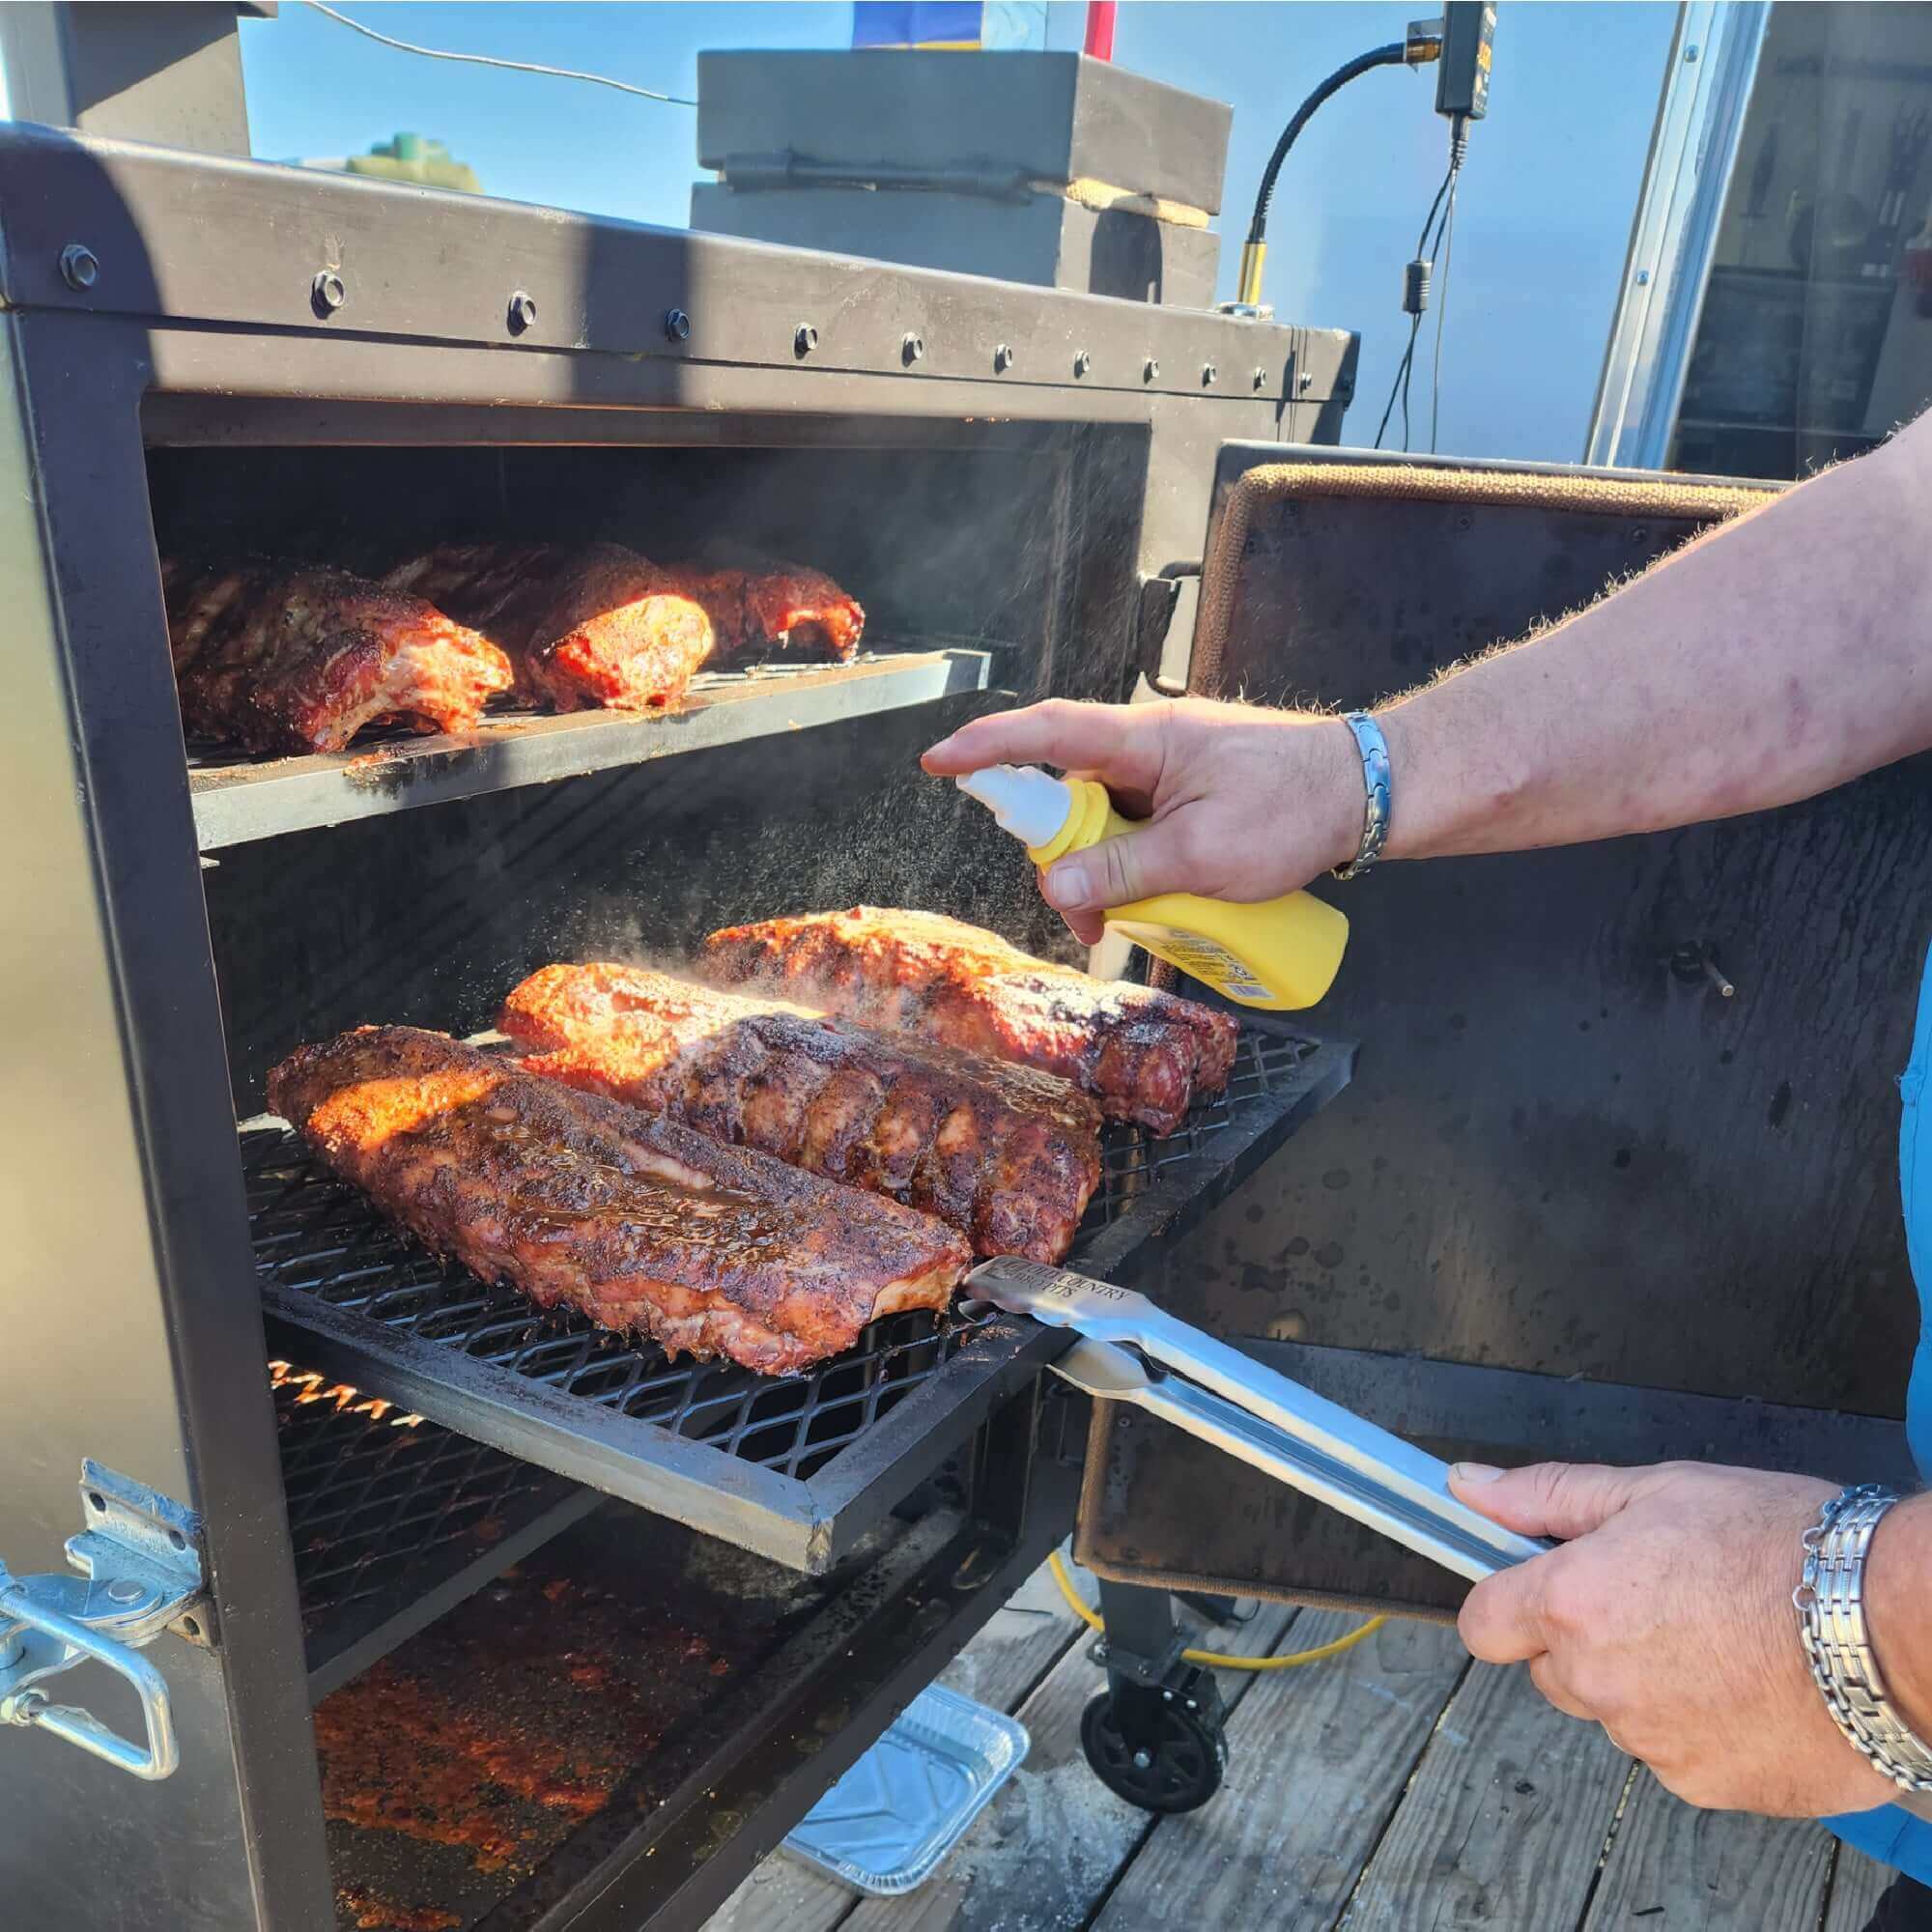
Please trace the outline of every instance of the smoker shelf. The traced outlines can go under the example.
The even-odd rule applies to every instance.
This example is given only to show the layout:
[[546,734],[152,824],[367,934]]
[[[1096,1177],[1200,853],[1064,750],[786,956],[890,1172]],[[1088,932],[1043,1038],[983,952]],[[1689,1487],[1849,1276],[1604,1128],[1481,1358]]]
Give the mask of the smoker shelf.
[[270,1370],[311,1697],[326,1695],[604,1500],[597,1492],[448,1431],[321,1373],[271,1360]]
[[594,710],[557,716],[501,715],[488,718],[474,734],[419,736],[401,731],[372,738],[346,753],[262,759],[216,746],[190,746],[189,785],[200,851],[206,852],[278,835],[639,763],[665,756],[923,704],[987,688],[992,657],[982,648],[904,648],[886,641],[845,665],[766,665],[748,671],[701,674],[681,710],[646,716]]
[[[800,1376],[770,1379],[727,1362],[670,1361],[651,1344],[611,1334],[573,1315],[543,1314],[515,1289],[484,1284],[459,1264],[440,1262],[320,1167],[288,1130],[266,1128],[242,1137],[253,1241],[268,1315],[298,1331],[285,1346],[303,1362],[402,1403],[450,1429],[809,1573],[822,1573],[969,1435],[992,1406],[1034,1375],[1057,1339],[1032,1323],[994,1314],[973,1321],[910,1312],[871,1324],[856,1349]],[[1121,1125],[1107,1130],[1101,1181],[1068,1260],[1070,1266],[1127,1282],[1163,1242],[1185,1231],[1348,1082],[1354,1048],[1251,1022],[1245,1025],[1228,1093],[1198,1108],[1171,1137]]]

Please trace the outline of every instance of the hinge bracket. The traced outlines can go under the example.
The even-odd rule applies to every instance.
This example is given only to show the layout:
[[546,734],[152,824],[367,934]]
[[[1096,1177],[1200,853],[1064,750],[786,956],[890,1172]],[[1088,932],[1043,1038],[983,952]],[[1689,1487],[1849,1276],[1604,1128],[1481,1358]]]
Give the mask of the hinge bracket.
[[[78,1494],[84,1528],[66,1543],[66,1554],[76,1575],[50,1573],[14,1577],[0,1562],[0,1722],[42,1728],[143,1779],[166,1778],[180,1759],[165,1679],[138,1651],[169,1629],[199,1646],[213,1643],[198,1513],[90,1460],[83,1462]],[[90,1659],[102,1662],[128,1682],[140,1696],[146,1731],[145,1745],[124,1738],[82,1707],[51,1704],[36,1686]]]

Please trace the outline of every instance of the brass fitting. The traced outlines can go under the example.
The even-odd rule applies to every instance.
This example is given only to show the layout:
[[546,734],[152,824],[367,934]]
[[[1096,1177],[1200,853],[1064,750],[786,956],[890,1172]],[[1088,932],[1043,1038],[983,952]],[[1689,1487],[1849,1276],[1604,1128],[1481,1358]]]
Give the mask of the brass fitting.
[[1237,298],[1238,303],[1259,308],[1262,302],[1263,273],[1266,252],[1266,243],[1252,242],[1244,242],[1241,255]]

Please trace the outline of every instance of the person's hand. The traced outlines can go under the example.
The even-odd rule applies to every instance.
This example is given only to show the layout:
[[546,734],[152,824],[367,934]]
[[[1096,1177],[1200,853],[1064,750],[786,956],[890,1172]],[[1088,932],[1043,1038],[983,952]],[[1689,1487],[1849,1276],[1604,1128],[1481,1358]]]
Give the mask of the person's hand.
[[1104,782],[1123,815],[1148,819],[1148,829],[1063,858],[1042,875],[1042,892],[1084,944],[1098,943],[1103,910],[1162,893],[1183,891],[1235,901],[1264,900],[1298,889],[1330,867],[1347,863],[1357,851],[1365,809],[1360,756],[1346,725],[1329,717],[1190,698],[1139,705],[1105,705],[1056,700],[974,721],[924,753],[922,763],[933,775],[957,776],[1001,763],[1046,764]]
[[1839,1733],[1807,1668],[1791,1599],[1803,1564],[1800,1539],[1836,1486],[1814,1479],[1677,1462],[1635,1469],[1547,1463],[1504,1473],[1458,1463],[1450,1487],[1460,1498],[1514,1531],[1564,1539],[1563,1548],[1479,1583],[1460,1612],[1459,1631],[1473,1656],[1495,1663],[1526,1662],[1539,1690],[1561,1711],[1602,1724],[1618,1747],[1645,1762],[1667,1789],[1692,1804],[1783,1816],[1821,1816],[1876,1806],[1898,1795]]

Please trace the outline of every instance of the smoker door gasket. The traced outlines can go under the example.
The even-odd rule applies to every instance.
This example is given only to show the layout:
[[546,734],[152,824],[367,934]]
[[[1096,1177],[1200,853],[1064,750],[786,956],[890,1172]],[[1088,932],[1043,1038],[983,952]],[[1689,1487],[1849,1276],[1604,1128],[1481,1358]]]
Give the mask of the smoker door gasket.
[[[1024,1320],[908,1312],[869,1324],[854,1349],[796,1377],[767,1378],[727,1361],[670,1361],[653,1344],[601,1329],[576,1314],[540,1311],[516,1288],[488,1285],[390,1224],[355,1189],[329,1176],[287,1128],[262,1128],[241,1138],[254,1249],[268,1316],[295,1330],[275,1338],[292,1359],[404,1406],[462,1435],[801,1570],[820,1575],[960,1445],[993,1406],[1035,1375],[1061,1339]],[[1120,1124],[1106,1130],[1102,1176],[1067,1263],[1094,1274],[1125,1282],[1252,1171],[1350,1079],[1354,1048],[1254,1020],[1244,1024],[1230,1087],[1166,1137]]]
[[368,733],[347,752],[260,758],[213,743],[189,742],[188,778],[199,849],[206,852],[284,834],[639,763],[652,759],[934,702],[988,688],[992,648],[925,640],[911,645],[881,639],[849,664],[766,664],[742,671],[703,673],[693,680],[688,700],[676,710],[643,714],[593,710],[558,715],[490,713],[474,733],[417,735],[401,728]]
[[598,1492],[449,1431],[377,1396],[287,1361],[270,1361],[270,1372],[311,1698],[317,1701],[604,1500]]

